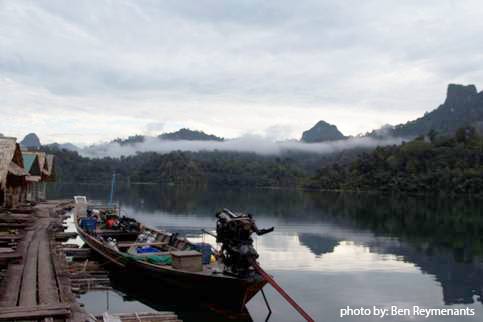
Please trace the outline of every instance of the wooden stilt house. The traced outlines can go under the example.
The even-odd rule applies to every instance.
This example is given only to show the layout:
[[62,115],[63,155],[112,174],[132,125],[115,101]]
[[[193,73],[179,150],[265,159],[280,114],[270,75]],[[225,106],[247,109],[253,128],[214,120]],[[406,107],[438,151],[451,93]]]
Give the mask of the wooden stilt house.
[[23,151],[23,157],[29,159],[36,158],[37,162],[37,166],[39,171],[35,171],[38,169],[33,169],[34,173],[27,179],[32,182],[32,189],[34,189],[32,196],[36,199],[32,201],[37,201],[46,200],[46,186],[47,182],[55,181],[54,159],[53,156],[48,156],[45,152],[31,151]]
[[23,159],[19,144],[16,143],[16,138],[6,137],[0,137],[0,206],[6,208],[13,208],[26,201],[26,192],[27,186],[25,178],[28,174],[24,169]]
[[26,199],[30,202],[35,202],[39,200],[40,183],[42,178],[42,172],[41,170],[38,156],[34,153],[30,153],[23,151],[22,155],[24,163],[24,169],[30,174],[26,178],[27,186]]

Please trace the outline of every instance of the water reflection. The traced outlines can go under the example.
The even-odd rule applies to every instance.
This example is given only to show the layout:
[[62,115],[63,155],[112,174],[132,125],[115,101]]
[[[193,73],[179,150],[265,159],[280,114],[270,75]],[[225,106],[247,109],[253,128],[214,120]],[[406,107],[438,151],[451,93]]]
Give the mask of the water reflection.
[[318,234],[312,233],[298,233],[298,237],[301,244],[306,246],[310,249],[312,253],[319,257],[324,254],[334,252],[335,247],[336,247],[340,244],[341,240],[332,237],[326,236],[322,236]]
[[[473,305],[477,310],[477,317],[461,317],[458,321],[480,321],[482,313],[481,299],[483,284],[483,222],[481,201],[468,199],[406,197],[271,190],[214,189],[189,187],[133,186],[119,189],[118,198],[126,211],[148,224],[182,232],[195,240],[215,241],[199,233],[201,228],[214,228],[214,211],[224,207],[248,211],[255,215],[260,226],[276,226],[276,232],[255,240],[262,265],[273,274],[313,315],[331,320],[338,320],[338,309],[347,305],[359,306],[384,305],[421,305],[433,308],[445,305]],[[58,197],[86,194],[90,199],[105,199],[110,188],[106,186],[64,186],[51,188],[51,193]],[[280,301],[275,293],[268,288],[269,296],[274,299],[274,315],[271,321],[297,321],[297,316]],[[248,306],[254,320],[263,320],[266,311],[261,300],[256,298]],[[128,291],[129,295],[155,309],[158,302],[142,299],[145,292]],[[420,321],[452,321],[438,316]],[[352,321],[366,321],[360,317]]]
[[141,303],[146,306],[158,311],[169,311],[176,312],[179,318],[185,322],[197,322],[201,321],[224,322],[236,321],[245,322],[252,322],[248,311],[235,314],[232,312],[219,312],[220,308],[214,307],[205,307],[201,306],[197,303],[190,302],[186,295],[180,294],[172,290],[153,287],[152,285],[147,285],[134,278],[128,279],[123,275],[113,273],[110,277],[113,287],[118,294],[122,294],[123,302],[127,303],[135,301]]

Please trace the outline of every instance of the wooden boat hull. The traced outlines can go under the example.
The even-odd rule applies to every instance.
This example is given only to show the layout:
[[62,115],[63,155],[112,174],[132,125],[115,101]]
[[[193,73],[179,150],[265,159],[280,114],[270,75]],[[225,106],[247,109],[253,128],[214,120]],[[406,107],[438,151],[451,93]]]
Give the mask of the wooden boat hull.
[[[185,296],[186,292],[175,292],[176,288],[168,287],[157,281],[142,283],[138,283],[135,279],[126,279],[124,271],[111,270],[109,275],[112,286],[117,292],[118,290],[126,300],[131,301],[134,299],[158,311],[175,311],[181,320],[196,322],[202,321],[219,322],[254,322],[246,308],[242,311],[226,309],[219,305],[211,305],[208,303],[203,303],[195,298],[190,299]],[[149,283],[150,287],[145,286]]]
[[258,273],[252,278],[243,279],[231,277],[221,274],[202,274],[172,269],[171,267],[155,265],[146,262],[133,259],[127,256],[123,256],[120,252],[108,247],[82,229],[75,220],[77,230],[79,235],[90,248],[114,265],[117,269],[127,273],[123,274],[132,281],[134,279],[150,288],[157,287],[163,292],[171,292],[204,305],[213,306],[228,310],[239,312],[243,311],[247,302],[262,289],[267,282]]
[[155,267],[147,267],[141,263],[134,261],[126,266],[128,270],[138,275],[141,271],[144,278],[156,282],[160,282],[158,286],[170,288],[172,292],[176,291],[180,296],[181,294],[209,305],[216,305],[224,308],[238,311],[242,311],[251,298],[266,284],[266,281],[261,279],[243,279],[220,277],[214,277],[206,275],[190,274],[174,270],[167,270],[161,271]]

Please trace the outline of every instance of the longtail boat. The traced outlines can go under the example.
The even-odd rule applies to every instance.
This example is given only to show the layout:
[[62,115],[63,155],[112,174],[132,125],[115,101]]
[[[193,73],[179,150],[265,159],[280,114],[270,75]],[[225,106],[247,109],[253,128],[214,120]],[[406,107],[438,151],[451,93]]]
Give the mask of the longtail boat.
[[[74,223],[79,235],[89,247],[121,271],[129,274],[123,274],[131,280],[137,280],[141,283],[159,282],[164,292],[168,286],[170,291],[184,292],[188,298],[195,299],[202,303],[229,310],[241,312],[245,310],[245,304],[265,286],[267,280],[249,265],[259,256],[251,246],[252,241],[248,233],[248,241],[240,243],[240,239],[246,239],[242,229],[252,229],[260,235],[273,230],[258,230],[254,224],[248,228],[246,219],[251,218],[244,215],[244,221],[238,216],[226,210],[218,214],[217,233],[217,241],[222,243],[222,250],[207,249],[206,245],[195,244],[176,234],[145,226],[131,218],[121,216],[115,207],[90,206],[84,196],[76,196],[75,201]],[[242,233],[245,237],[235,238],[230,234]],[[245,227],[238,231],[242,224]],[[147,284],[151,288],[155,285]]]

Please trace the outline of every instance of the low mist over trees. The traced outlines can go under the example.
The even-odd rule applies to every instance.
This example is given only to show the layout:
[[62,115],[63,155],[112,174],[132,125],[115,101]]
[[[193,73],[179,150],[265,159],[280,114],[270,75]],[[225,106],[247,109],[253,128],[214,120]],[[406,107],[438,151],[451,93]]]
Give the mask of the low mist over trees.
[[483,140],[472,126],[458,129],[453,137],[443,136],[432,130],[426,135],[400,145],[379,147],[372,151],[355,150],[324,156],[307,153],[288,153],[282,156],[263,156],[253,153],[221,152],[183,152],[179,151],[163,154],[147,152],[127,157],[90,159],[79,156],[77,152],[53,149],[47,152],[57,154],[58,177],[61,182],[77,182],[106,183],[110,181],[113,172],[119,173],[119,180],[126,182],[185,184],[210,184],[232,186],[294,187],[330,190],[373,191],[419,193],[432,193],[439,192],[480,194],[483,190]]
[[[311,168],[315,171],[315,165],[308,165],[316,162],[309,160],[295,160],[289,157],[261,156],[254,153],[219,152],[186,152],[178,151],[162,154],[151,152],[139,153],[133,156],[117,158],[105,158],[91,159],[79,156],[77,152],[62,150],[48,150],[57,155],[57,174],[60,182],[77,182],[106,183],[110,181],[114,171],[119,175],[119,180],[126,182],[190,184],[211,184],[241,186],[274,186],[293,187],[302,185]],[[305,163],[306,169],[302,170]]]

